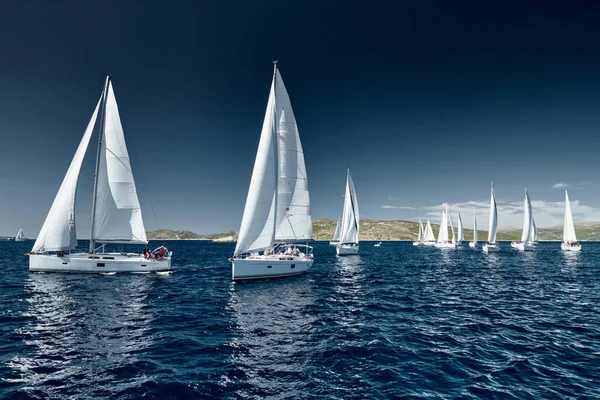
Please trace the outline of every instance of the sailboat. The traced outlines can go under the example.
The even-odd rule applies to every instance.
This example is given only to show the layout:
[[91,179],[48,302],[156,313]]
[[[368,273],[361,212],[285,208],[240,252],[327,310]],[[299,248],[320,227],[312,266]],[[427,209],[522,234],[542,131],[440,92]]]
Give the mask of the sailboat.
[[[448,208],[447,203],[445,210],[442,210],[442,217],[437,242],[435,243],[435,247],[442,248],[455,248],[456,246],[455,239],[453,226],[452,228],[452,241],[449,240],[448,231],[449,218],[448,213]],[[449,222],[452,224],[452,221]]]
[[335,231],[334,235],[332,239],[329,243],[330,245],[334,245],[337,246],[338,242],[339,243],[341,232],[341,218],[339,218],[337,222]]
[[488,237],[487,241],[482,247],[483,252],[487,253],[494,252],[498,252],[500,249],[499,243],[496,240],[496,234],[498,222],[497,217],[497,208],[493,185],[492,181],[491,188],[490,213],[489,224]]
[[[106,244],[148,244],[147,239],[120,118],[110,76],[107,76],[102,94],[69,167],[44,223],[29,256],[30,271],[57,272],[89,272],[94,273],[119,272],[166,271],[170,269],[171,261],[171,253],[162,246],[151,253],[146,253],[107,252],[105,248]],[[75,201],[79,174],[99,113],[101,113],[98,130],[99,134],[92,205],[92,216],[89,252],[71,253],[77,246],[75,218]]]
[[378,243],[374,244],[374,247],[381,247],[382,242],[376,242]]
[[527,189],[525,190],[524,209],[524,220],[521,241],[519,242],[512,242],[510,246],[519,250],[528,251],[532,251],[536,248],[533,243],[534,229],[533,217],[532,212],[531,204]]
[[432,227],[429,220],[427,220],[427,223],[424,231],[423,236],[422,244],[425,246],[434,246],[436,242],[435,236],[433,232]]
[[470,243],[469,241],[469,247],[474,248],[477,246],[477,239],[478,241],[477,232],[477,227],[476,214],[474,209],[473,214],[474,221],[473,230],[473,239]]
[[421,220],[419,216],[418,235],[417,240],[413,242],[413,245],[416,246],[423,244],[424,234],[422,221]]
[[581,251],[582,245],[577,242],[573,219],[570,204],[567,190],[565,190],[565,209],[563,231],[563,237],[561,245],[561,249],[565,251]]
[[289,96],[275,61],[271,87],[254,166],[236,247],[232,259],[232,280],[240,280],[290,276],[303,273],[313,265],[313,248],[307,244],[292,244],[301,240],[311,240],[313,235],[309,191],[303,151]]
[[359,248],[359,212],[356,194],[352,179],[349,170],[348,170],[342,218],[342,223],[340,243],[336,246],[336,252],[338,256],[347,255],[351,255],[358,254]]
[[24,241],[28,240],[24,236],[22,228],[21,230],[20,228],[16,236],[15,237],[15,241]]
[[460,213],[458,213],[458,230],[457,237],[458,235],[457,242],[457,246],[461,246],[463,241],[464,241],[464,236],[462,219]]

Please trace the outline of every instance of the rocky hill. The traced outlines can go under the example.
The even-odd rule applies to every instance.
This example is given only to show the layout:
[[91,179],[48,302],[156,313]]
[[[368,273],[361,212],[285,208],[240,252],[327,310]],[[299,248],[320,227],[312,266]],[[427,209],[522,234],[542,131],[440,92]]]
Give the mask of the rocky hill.
[[[360,221],[360,239],[377,241],[382,240],[416,240],[418,229],[418,222],[398,220],[387,221],[364,219]],[[187,231],[175,231],[167,229],[162,229],[146,233],[148,238],[154,240],[211,240],[217,242],[232,242],[237,240],[237,232],[233,231],[215,234],[201,235]],[[333,236],[335,229],[336,221],[324,218],[313,221],[313,235],[315,240],[330,240]],[[594,222],[575,223],[578,240],[600,241],[600,223]],[[538,229],[538,240],[562,240],[562,224],[551,227]],[[519,240],[521,236],[521,230],[512,228],[508,230],[500,230],[497,234],[498,240]],[[472,240],[473,234],[472,229],[465,229],[464,234],[466,242]],[[487,230],[478,230],[478,239],[484,242],[487,238]],[[437,238],[440,225],[432,224],[432,228]]]

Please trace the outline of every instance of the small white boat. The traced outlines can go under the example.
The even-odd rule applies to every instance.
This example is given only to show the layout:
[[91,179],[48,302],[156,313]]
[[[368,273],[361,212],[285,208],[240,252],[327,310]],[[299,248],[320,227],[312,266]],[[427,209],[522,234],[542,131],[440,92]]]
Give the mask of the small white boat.
[[[435,243],[435,247],[444,249],[451,248],[455,248],[456,246],[453,226],[452,229],[452,241],[449,240],[448,233],[448,207],[446,203],[446,209],[442,211],[442,217],[437,242]],[[449,224],[452,224],[451,219]]]
[[561,249],[564,251],[581,251],[582,245],[577,241],[574,224],[567,190],[565,190],[565,209],[563,229],[563,237],[561,245]]
[[20,228],[16,236],[15,237],[15,241],[25,241],[28,239],[24,236],[22,228],[21,230]]
[[377,242],[379,243],[374,244],[374,247],[381,247],[381,242]]
[[423,225],[421,220],[419,216],[418,235],[417,240],[413,242],[414,247],[415,246],[418,246],[423,244],[424,234]]
[[[161,246],[154,255],[134,253],[112,252],[105,251],[105,244],[148,244],[142,215],[120,118],[110,76],[107,76],[102,94],[40,232],[29,256],[29,270],[39,272],[78,272],[95,273],[169,271],[171,264],[171,253],[165,248]],[[75,198],[78,179],[83,159],[91,138],[99,111],[101,113],[94,185],[91,228],[89,252],[70,253],[77,245],[75,218]],[[102,244],[96,248],[97,242]]]
[[350,173],[348,169],[347,176],[346,189],[344,198],[340,242],[336,248],[336,253],[338,256],[358,254],[359,248],[359,229],[360,225],[359,211],[356,193]]
[[474,248],[478,247],[477,246],[477,228],[476,213],[474,209],[473,211],[473,216],[474,220],[473,229],[473,239],[470,243],[469,241],[469,247]]
[[303,152],[296,122],[288,94],[275,62],[271,88],[249,189],[234,255],[232,259],[232,280],[243,280],[291,276],[303,273],[314,264],[312,246],[291,243],[296,241],[313,239],[312,223],[308,183]]
[[496,240],[497,227],[498,223],[497,218],[497,208],[494,191],[493,184],[492,181],[491,188],[490,213],[489,223],[488,238],[487,242],[482,246],[482,251],[485,253],[497,252],[501,250],[498,242]]
[[423,235],[422,245],[427,246],[434,246],[436,242],[435,236],[434,234],[429,220],[427,220],[426,228],[425,229]]
[[521,241],[519,242],[512,242],[511,247],[515,248],[522,251],[531,251],[535,250],[534,239],[535,230],[534,226],[532,210],[531,204],[527,189],[525,189],[524,208],[524,220]]
[[337,222],[336,227],[333,238],[332,239],[329,243],[331,245],[337,246],[338,242],[339,243],[341,232],[341,218],[339,218]]

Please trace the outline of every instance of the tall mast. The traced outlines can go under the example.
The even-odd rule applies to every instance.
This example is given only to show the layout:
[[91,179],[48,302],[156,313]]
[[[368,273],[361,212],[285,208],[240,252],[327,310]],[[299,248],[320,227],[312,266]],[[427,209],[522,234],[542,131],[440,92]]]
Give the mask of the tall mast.
[[277,107],[276,84],[276,78],[277,66],[278,60],[274,60],[273,85],[274,102],[273,107],[274,119],[273,124],[274,122],[274,148],[275,174],[274,213],[274,222],[273,239],[274,241],[277,234],[277,217],[278,199],[279,165],[279,161],[278,130]]
[[93,197],[90,240],[89,253],[94,253],[95,251],[94,229],[97,198],[98,178],[99,173],[102,144],[104,139],[105,121],[105,114],[108,88],[110,83],[110,74],[107,74],[103,95],[100,124],[99,127],[99,137],[97,153],[94,183]]

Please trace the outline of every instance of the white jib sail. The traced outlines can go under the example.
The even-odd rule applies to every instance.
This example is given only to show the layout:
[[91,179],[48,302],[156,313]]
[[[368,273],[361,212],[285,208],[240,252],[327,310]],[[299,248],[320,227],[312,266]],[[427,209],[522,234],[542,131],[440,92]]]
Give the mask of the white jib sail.
[[138,198],[118,109],[111,82],[109,82],[105,108],[104,135],[101,148],[96,205],[93,232],[93,239],[100,242],[133,243],[147,243],[141,210]]
[[496,243],[496,233],[498,220],[497,217],[497,209],[493,185],[491,189],[490,212],[488,238],[488,243],[492,244]]
[[474,210],[473,215],[474,220],[473,241],[475,243],[477,243],[478,238],[477,237],[477,225],[476,214]]
[[435,237],[429,220],[427,220],[424,237],[423,241],[427,241],[432,242],[430,241],[435,241]]
[[275,240],[309,240],[313,238],[311,211],[308,183],[304,156],[298,129],[289,96],[279,72],[276,68],[275,75],[276,122],[278,151],[278,171],[277,218]]
[[335,232],[333,237],[332,240],[333,241],[339,242],[341,234],[341,217],[337,222]]
[[346,187],[342,217],[342,231],[340,244],[359,244],[359,212],[356,195],[352,179],[348,170]]
[[448,213],[447,213],[449,221],[449,223],[452,235],[452,239],[451,242],[454,243],[455,243],[456,239],[455,234],[455,232],[452,219],[450,214]]
[[442,214],[442,216],[440,225],[440,229],[438,233],[438,237],[437,241],[441,243],[442,242],[448,242],[449,237],[448,236],[448,218],[446,213],[443,209]]
[[77,245],[75,218],[75,202],[78,178],[82,164],[96,121],[99,108],[101,103],[101,98],[95,109],[59,189],[31,252],[60,251],[74,249]]
[[563,232],[563,242],[568,243],[573,243],[577,242],[571,208],[567,190],[565,190],[565,210]]
[[421,220],[419,216],[418,236],[417,241],[420,242],[423,240],[423,225]]
[[20,228],[15,238],[16,239],[23,239],[24,237],[23,230],[21,229]]
[[273,81],[271,88],[263,124],[258,148],[241,224],[234,256],[246,253],[267,249],[273,246],[275,235],[275,206],[277,199],[277,158],[278,154],[275,125],[275,87]]
[[464,236],[462,219],[460,213],[458,213],[458,239],[457,239],[459,242],[464,240]]
[[532,216],[531,203],[529,198],[527,189],[525,190],[524,207],[524,216],[523,229],[522,233],[521,242],[526,243],[530,243],[532,240]]

